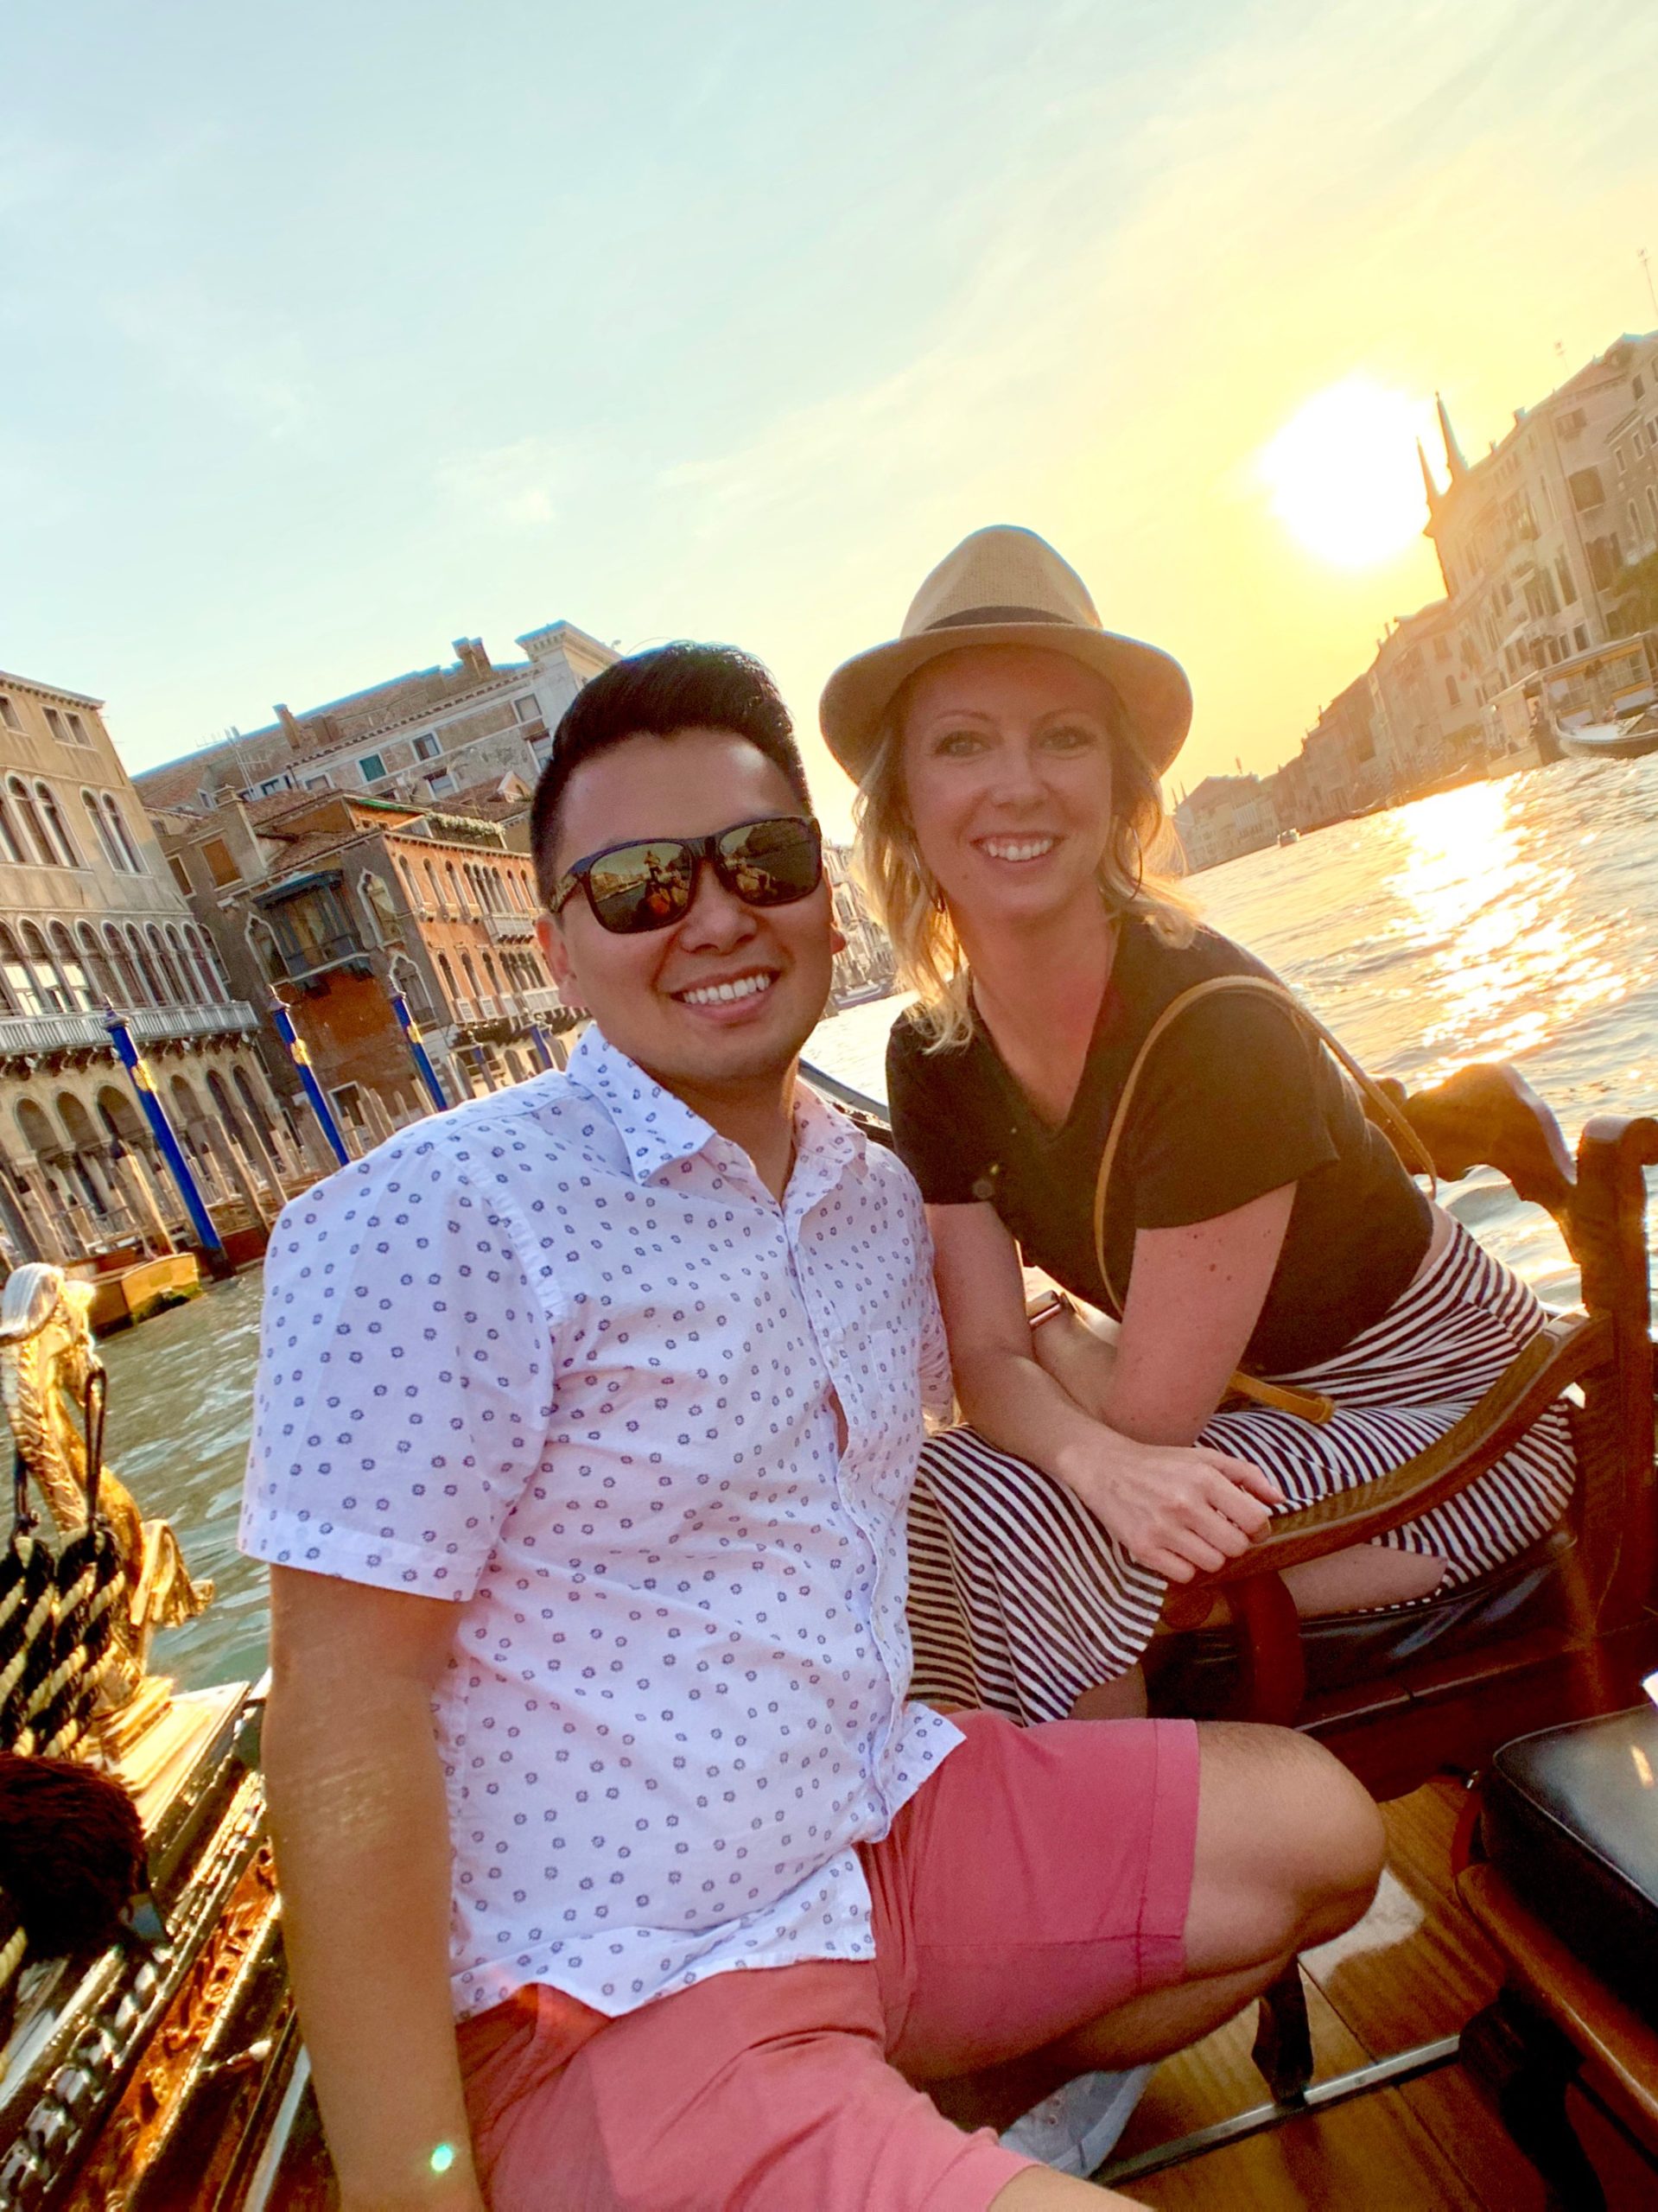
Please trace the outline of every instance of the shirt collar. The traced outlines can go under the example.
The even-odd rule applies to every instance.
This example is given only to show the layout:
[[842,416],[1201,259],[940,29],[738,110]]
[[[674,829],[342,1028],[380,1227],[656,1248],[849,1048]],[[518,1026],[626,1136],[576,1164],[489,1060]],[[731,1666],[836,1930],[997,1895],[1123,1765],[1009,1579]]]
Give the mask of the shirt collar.
[[[664,1168],[720,1141],[713,1127],[612,1045],[594,1022],[590,1024],[569,1059],[568,1075],[606,1109],[626,1149],[635,1179],[644,1183]],[[826,1188],[846,1169],[863,1165],[867,1140],[848,1117],[829,1105],[803,1080],[797,1084],[794,1115],[797,1162],[791,1181],[791,1199],[798,1185]]]

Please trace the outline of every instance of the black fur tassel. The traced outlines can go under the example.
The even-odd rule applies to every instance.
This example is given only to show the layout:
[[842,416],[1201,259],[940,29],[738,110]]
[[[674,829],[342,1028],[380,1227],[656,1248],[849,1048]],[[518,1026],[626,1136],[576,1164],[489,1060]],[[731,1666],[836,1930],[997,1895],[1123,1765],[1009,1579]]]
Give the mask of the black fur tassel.
[[121,1933],[124,1909],[145,1881],[145,1849],[142,1825],[130,1797],[120,1783],[79,1763],[0,1751],[0,1886],[15,1908],[34,1958],[103,1948]]

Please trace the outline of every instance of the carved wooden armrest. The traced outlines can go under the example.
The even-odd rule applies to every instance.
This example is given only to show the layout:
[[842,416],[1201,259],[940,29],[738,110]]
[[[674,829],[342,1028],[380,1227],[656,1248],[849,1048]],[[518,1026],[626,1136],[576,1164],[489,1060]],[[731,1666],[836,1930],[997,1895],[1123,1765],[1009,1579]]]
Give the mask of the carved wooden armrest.
[[1502,1459],[1563,1390],[1609,1357],[1612,1327],[1605,1318],[1576,1314],[1550,1319],[1480,1400],[1436,1442],[1382,1477],[1275,1518],[1244,1554],[1202,1580],[1210,1584],[1234,1583],[1286,1569],[1370,1540],[1417,1517],[1461,1491]]
[[1468,1486],[1505,1455],[1560,1393],[1612,1355],[1613,1326],[1607,1316],[1579,1314],[1551,1319],[1479,1401],[1436,1443],[1379,1478],[1276,1518],[1242,1557],[1171,1593],[1166,1624],[1178,1629],[1200,1618],[1216,1586],[1225,1586],[1240,1630],[1246,1717],[1289,1725],[1295,1720],[1305,1694],[1305,1677],[1299,1620],[1283,1570],[1371,1539],[1418,1516]]

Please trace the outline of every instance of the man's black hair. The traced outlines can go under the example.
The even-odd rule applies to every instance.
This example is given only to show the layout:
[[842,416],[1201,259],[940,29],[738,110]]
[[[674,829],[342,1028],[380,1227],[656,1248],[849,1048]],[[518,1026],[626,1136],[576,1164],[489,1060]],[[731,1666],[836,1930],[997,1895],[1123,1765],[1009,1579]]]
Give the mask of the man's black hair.
[[558,878],[554,859],[563,797],[572,775],[583,763],[638,734],[667,738],[689,728],[728,731],[746,740],[781,770],[805,811],[811,810],[806,777],[789,714],[770,672],[758,660],[732,646],[677,641],[621,658],[584,685],[566,709],[556,730],[549,757],[536,787],[530,818],[531,849],[541,899],[549,905]]

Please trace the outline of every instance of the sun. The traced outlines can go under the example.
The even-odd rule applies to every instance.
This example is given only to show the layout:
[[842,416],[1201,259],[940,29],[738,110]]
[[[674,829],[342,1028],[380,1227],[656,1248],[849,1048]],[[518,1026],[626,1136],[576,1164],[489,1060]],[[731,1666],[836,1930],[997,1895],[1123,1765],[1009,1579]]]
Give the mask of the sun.
[[1308,398],[1257,455],[1258,473],[1274,514],[1305,548],[1331,565],[1356,569],[1377,565],[1401,553],[1420,532],[1427,517],[1414,442],[1425,426],[1426,409],[1406,394],[1356,373]]

